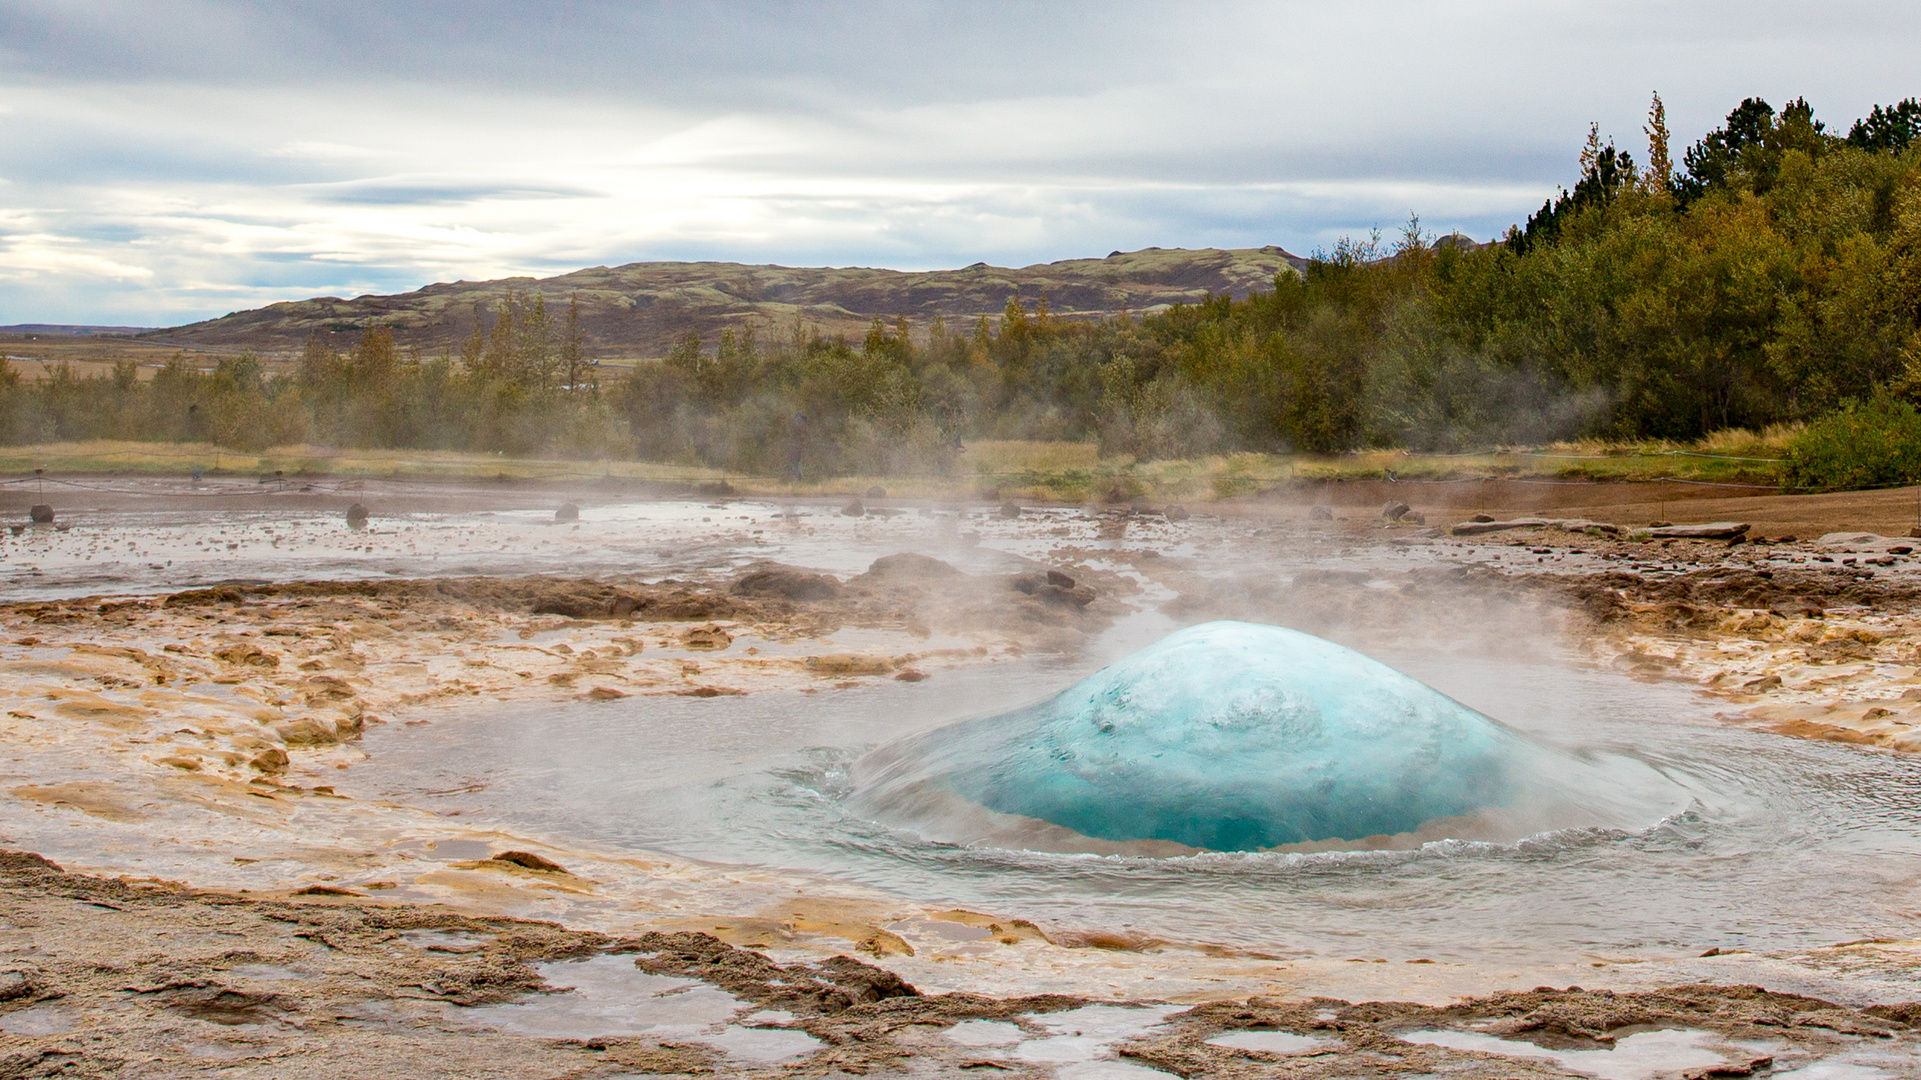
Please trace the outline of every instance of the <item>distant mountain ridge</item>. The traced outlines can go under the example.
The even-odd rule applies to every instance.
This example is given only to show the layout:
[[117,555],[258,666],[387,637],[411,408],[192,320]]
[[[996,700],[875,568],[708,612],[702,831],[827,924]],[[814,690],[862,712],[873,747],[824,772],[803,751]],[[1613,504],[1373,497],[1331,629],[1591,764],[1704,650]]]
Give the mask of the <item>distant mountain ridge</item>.
[[955,270],[915,272],[860,268],[801,268],[716,262],[648,262],[590,268],[550,278],[517,277],[480,282],[437,283],[408,293],[347,299],[328,297],[282,303],[142,335],[148,341],[192,347],[252,348],[265,353],[296,352],[313,333],[343,348],[368,327],[388,326],[401,344],[437,352],[472,334],[477,303],[487,326],[509,290],[541,295],[557,323],[571,298],[577,296],[588,349],[596,355],[660,356],[691,330],[710,342],[725,328],[752,322],[763,333],[785,333],[797,322],[829,334],[860,335],[872,319],[904,316],[922,329],[936,317],[962,332],[978,317],[998,317],[1013,296],[1033,310],[1044,295],[1052,313],[1065,318],[1095,318],[1125,312],[1146,313],[1224,293],[1242,299],[1252,291],[1271,288],[1277,274],[1301,272],[1307,260],[1273,246],[1249,249],[1147,249],[1095,259],[1068,260],[1019,268],[1000,268],[981,263]]
[[40,335],[67,337],[128,336],[156,332],[159,328],[149,327],[29,323],[22,324],[0,325],[0,335]]

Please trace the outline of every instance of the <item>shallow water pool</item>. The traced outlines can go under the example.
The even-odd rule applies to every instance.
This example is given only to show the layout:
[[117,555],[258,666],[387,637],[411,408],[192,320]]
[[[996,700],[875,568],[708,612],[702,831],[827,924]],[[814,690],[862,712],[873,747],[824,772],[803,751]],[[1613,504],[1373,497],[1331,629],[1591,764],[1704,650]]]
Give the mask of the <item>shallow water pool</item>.
[[1380,658],[1544,743],[1588,760],[1627,759],[1656,771],[1684,795],[1677,808],[1631,827],[1566,829],[1507,843],[1440,841],[1407,851],[1200,854],[1171,858],[1045,853],[943,843],[865,819],[850,809],[848,766],[875,746],[946,723],[1040,699],[1172,627],[1157,615],[1127,619],[1083,662],[1020,661],[829,694],[775,693],[708,699],[648,697],[550,707],[481,707],[428,726],[379,728],[343,788],[461,814],[469,827],[496,826],[563,845],[656,851],[705,860],[776,867],[883,889],[919,904],[956,906],[1065,926],[1294,955],[1515,962],[1717,949],[1776,950],[1914,933],[1921,892],[1921,759],[1856,747],[1805,741],[1726,727],[1684,686],[1649,684],[1568,664],[1475,662],[1419,654]]

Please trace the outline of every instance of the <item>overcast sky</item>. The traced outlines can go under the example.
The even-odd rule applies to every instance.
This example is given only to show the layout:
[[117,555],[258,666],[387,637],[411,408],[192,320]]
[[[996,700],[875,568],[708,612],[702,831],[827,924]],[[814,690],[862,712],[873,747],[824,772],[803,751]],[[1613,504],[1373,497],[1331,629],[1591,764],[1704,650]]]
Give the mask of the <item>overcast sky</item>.
[[170,325],[283,299],[400,291],[438,280],[477,279],[657,258],[921,268],[1041,262],[1135,248],[1280,245],[1300,254],[1419,214],[1426,229],[1491,238],[1568,182],[1590,120],[1644,160],[1643,118],[1651,91],[1661,91],[1679,144],[1699,137],[1744,96],[1807,97],[1831,127],[1921,90],[1921,4],[1884,2],[1472,2],[886,3],[170,2],[0,0],[0,321]]

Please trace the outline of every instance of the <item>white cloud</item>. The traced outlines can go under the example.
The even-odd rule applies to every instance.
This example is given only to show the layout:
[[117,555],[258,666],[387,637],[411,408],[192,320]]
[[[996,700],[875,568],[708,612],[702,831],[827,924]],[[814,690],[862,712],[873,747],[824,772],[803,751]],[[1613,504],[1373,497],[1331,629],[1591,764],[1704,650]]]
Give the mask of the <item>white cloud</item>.
[[1634,150],[1649,90],[1661,88],[1684,138],[1709,127],[1743,95],[1807,96],[1833,121],[1908,95],[1921,12],[1899,4],[1751,4],[1306,2],[1055,6],[844,3],[804,8],[582,3],[557,22],[486,2],[319,9],[276,4],[70,5],[0,3],[0,321],[174,322],[264,301],[662,257],[929,267],[985,261],[1020,264],[1135,247],[1279,244],[1303,251],[1419,213],[1429,228],[1492,236],[1565,182],[1590,119]]

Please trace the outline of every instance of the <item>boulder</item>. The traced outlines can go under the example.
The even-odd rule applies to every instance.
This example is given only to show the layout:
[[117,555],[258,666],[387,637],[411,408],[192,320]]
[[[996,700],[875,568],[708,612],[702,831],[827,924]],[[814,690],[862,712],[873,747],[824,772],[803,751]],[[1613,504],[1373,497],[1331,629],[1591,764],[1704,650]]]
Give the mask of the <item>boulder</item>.
[[1381,508],[1381,517],[1385,520],[1391,522],[1401,521],[1409,512],[1411,508],[1405,502],[1389,501]]
[[30,510],[30,520],[35,523],[52,523],[55,518],[54,510],[50,504],[33,504]]
[[1020,517],[1022,513],[1022,509],[1019,504],[1011,501],[1003,504],[1000,509],[1000,516],[1004,518],[1011,519]]
[[353,527],[365,526],[369,519],[369,511],[367,507],[359,502],[355,502],[348,507],[345,514],[345,518],[348,524]]
[[1316,505],[1310,508],[1309,515],[1310,520],[1323,521],[1329,521],[1333,520],[1333,515],[1332,508],[1326,505]]
[[1164,515],[1167,520],[1176,522],[1188,520],[1191,515],[1182,504],[1170,504],[1165,510]]
[[558,523],[578,522],[580,515],[580,507],[576,504],[568,501],[557,508],[554,514],[554,520]]
[[887,492],[885,488],[878,485],[868,487],[864,494],[864,498],[877,499],[887,498]]
[[558,863],[533,853],[517,850],[511,850],[492,855],[490,861],[505,863],[540,872],[565,874],[569,872]]
[[876,558],[863,577],[874,578],[918,579],[936,579],[960,576],[962,572],[955,567],[941,560],[916,553],[904,552]]
[[748,572],[733,583],[730,591],[737,595],[771,597],[800,601],[830,600],[840,597],[844,591],[840,582],[831,577],[785,566],[768,566]]
[[843,516],[856,517],[864,516],[866,512],[864,504],[858,499],[854,499],[843,506],[840,512]]

